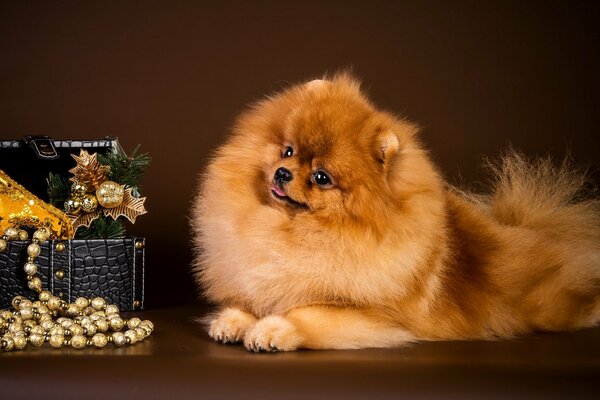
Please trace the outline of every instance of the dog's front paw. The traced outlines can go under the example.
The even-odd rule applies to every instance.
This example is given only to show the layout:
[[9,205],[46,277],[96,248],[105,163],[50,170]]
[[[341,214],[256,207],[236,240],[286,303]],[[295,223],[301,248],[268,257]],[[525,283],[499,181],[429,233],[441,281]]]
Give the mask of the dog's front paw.
[[238,309],[232,308],[226,308],[219,313],[216,317],[209,322],[209,336],[215,340],[224,343],[236,343],[242,341],[247,331],[256,323],[257,319],[252,315]]
[[300,333],[292,323],[284,318],[279,316],[268,316],[258,321],[251,330],[248,331],[244,339],[244,345],[248,350],[256,352],[263,351],[275,352],[276,351],[290,351],[297,350],[301,344],[303,339]]

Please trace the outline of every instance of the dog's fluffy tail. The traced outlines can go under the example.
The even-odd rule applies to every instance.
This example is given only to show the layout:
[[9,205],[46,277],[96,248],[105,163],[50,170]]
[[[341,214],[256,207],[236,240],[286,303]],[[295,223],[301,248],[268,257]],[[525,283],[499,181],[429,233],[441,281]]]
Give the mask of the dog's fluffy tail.
[[555,165],[550,157],[531,160],[513,150],[509,150],[498,162],[488,162],[487,165],[493,173],[493,189],[487,200],[492,215],[502,224],[534,229],[546,229],[551,228],[567,230],[577,234],[590,235],[600,238],[600,201],[589,188],[586,174],[574,167],[567,157],[560,165]]

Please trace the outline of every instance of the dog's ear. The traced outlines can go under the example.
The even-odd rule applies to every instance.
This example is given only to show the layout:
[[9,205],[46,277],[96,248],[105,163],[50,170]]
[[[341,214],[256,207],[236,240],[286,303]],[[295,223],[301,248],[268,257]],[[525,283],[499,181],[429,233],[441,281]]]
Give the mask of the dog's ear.
[[330,84],[330,82],[326,80],[320,79],[316,79],[306,83],[305,86],[310,90],[317,90],[321,88],[323,88]]
[[387,170],[398,152],[400,145],[399,140],[397,136],[394,131],[387,129],[389,130],[384,130],[378,133],[375,138],[374,149],[374,155],[376,160]]

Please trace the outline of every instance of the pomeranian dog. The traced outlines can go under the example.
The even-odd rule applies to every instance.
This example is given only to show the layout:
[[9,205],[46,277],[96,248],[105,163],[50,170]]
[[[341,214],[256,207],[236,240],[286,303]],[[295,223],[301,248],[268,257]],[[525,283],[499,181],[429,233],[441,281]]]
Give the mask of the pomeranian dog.
[[489,195],[468,194],[446,184],[419,141],[415,125],[375,108],[362,92],[357,81],[346,73],[298,85],[260,101],[240,116],[227,142],[216,152],[203,177],[200,192],[194,204],[192,222],[197,252],[193,271],[207,298],[221,308],[207,319],[209,335],[216,341],[228,343],[242,342],[250,351],[287,351],[299,349],[346,349],[399,346],[413,341],[509,338],[537,331],[560,331],[592,326],[600,322],[600,201],[581,197],[586,178],[566,165],[555,167],[549,159],[530,161],[512,150],[493,166],[494,180]]

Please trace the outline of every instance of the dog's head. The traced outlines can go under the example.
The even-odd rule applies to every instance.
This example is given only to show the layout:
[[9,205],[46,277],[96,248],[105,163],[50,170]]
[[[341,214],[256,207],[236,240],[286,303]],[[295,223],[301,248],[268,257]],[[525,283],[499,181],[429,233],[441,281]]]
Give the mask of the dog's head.
[[302,214],[315,216],[325,223],[335,223],[343,220],[366,221],[372,222],[374,214],[385,216],[388,207],[400,200],[394,190],[401,175],[397,168],[399,159],[406,150],[414,145],[415,126],[374,108],[361,91],[358,82],[345,73],[329,79],[317,80],[292,87],[259,103],[242,117],[238,124],[237,131],[253,138],[253,144],[248,146],[260,154],[260,177],[256,183],[255,191],[264,203],[292,216]]

